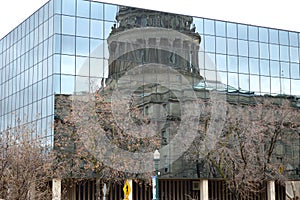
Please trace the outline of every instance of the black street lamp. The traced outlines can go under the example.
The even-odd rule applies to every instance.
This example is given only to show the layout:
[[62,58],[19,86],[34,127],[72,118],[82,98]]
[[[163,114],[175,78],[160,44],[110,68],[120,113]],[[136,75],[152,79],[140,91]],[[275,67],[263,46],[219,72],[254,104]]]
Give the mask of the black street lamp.
[[158,174],[159,164],[160,158],[160,154],[158,150],[155,150],[154,154],[152,155],[155,157],[153,157],[155,169],[156,179],[156,195],[154,196],[153,197],[154,200],[159,200],[159,187]]

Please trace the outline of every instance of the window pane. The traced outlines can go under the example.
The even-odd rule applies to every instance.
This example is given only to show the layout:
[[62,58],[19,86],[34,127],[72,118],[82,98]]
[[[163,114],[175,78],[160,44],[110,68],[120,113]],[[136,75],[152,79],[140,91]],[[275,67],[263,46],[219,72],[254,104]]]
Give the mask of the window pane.
[[227,23],[227,37],[237,38],[237,28],[236,24],[232,23]]
[[261,28],[260,26],[259,31],[259,40],[260,42],[264,42],[268,43],[268,29],[265,28]]
[[[300,78],[299,69],[300,68],[299,64],[296,64],[292,63],[291,66],[291,78],[298,79]],[[300,88],[299,85],[298,87]]]
[[76,76],[76,93],[89,92],[90,83],[89,82],[89,77],[84,77]]
[[289,63],[284,62],[280,62],[281,72],[281,77],[288,78],[290,78],[290,76]]
[[87,57],[76,57],[76,75],[85,76],[89,76],[89,58]]
[[256,57],[257,59],[258,55],[258,51],[259,53],[258,48],[259,50],[258,46],[258,42],[251,42],[250,40],[249,45],[249,57]]
[[225,28],[226,23],[224,22],[217,21],[215,22],[216,24],[216,34],[217,36],[221,36],[225,37],[226,35],[226,26]]
[[76,31],[77,36],[89,37],[89,29],[90,31],[89,20],[87,19],[81,18],[77,18],[77,22]]
[[269,59],[269,53],[268,44],[264,43],[260,43],[260,58]]
[[248,36],[247,27],[246,25],[239,24],[238,27],[238,38],[241,39],[247,40],[247,34]]
[[267,60],[262,60],[264,59],[260,60],[260,74],[265,76],[269,76],[270,75],[269,72],[269,61]]
[[271,80],[271,93],[274,94],[279,94],[281,93],[280,88],[280,78],[276,78],[272,77]]
[[240,74],[239,77],[239,89],[246,90],[246,91],[250,91],[250,82],[249,75]]
[[270,42],[271,43],[278,44],[279,43],[278,34],[279,34],[278,30],[270,29],[269,28]]
[[227,67],[226,62],[226,55],[222,55],[218,54],[216,56],[216,62],[217,70],[226,71],[226,65]]
[[228,50],[228,54],[237,55],[237,40],[235,39],[229,39],[227,40]]
[[299,84],[300,86],[300,80],[291,80],[291,94],[294,95],[300,95],[300,89]]
[[205,51],[208,52],[215,52],[215,37],[211,36],[204,36],[205,47]]
[[77,16],[79,16],[89,18],[90,14],[90,1],[84,1],[81,0],[77,1]]
[[104,41],[100,39],[90,39],[90,55],[91,57],[102,58],[104,57],[103,52],[103,45]]
[[287,46],[280,46],[280,60],[285,61],[289,61],[289,57],[288,48]]
[[73,74],[71,75],[75,74],[75,57],[73,56],[62,55],[61,58],[61,73],[64,74]]
[[53,78],[54,93],[59,94],[61,93],[60,86],[61,84],[60,75],[54,75]]
[[75,76],[61,75],[61,93],[64,94],[73,94],[74,90],[74,85],[75,79],[74,81]]
[[289,36],[288,38],[288,33],[289,32],[285,31],[280,30],[279,33],[279,41],[281,45],[288,45],[288,40]]
[[62,16],[62,33],[65,34],[75,35],[75,18],[73,17],[66,16]]
[[236,73],[228,73],[228,85],[233,87],[237,89],[239,88],[238,79],[238,74]]
[[91,20],[91,37],[98,38],[103,38],[103,31],[102,33],[103,27],[103,22],[101,21]]
[[103,19],[103,4],[101,3],[95,2],[91,2],[91,18],[96,19]]
[[270,61],[270,66],[271,76],[274,77],[280,77],[280,65],[278,61]]
[[239,57],[239,73],[249,73],[248,64],[248,58],[246,57]]
[[105,6],[104,11],[105,9],[105,20],[110,21],[114,21],[117,19],[115,19],[117,11],[118,10],[116,5],[112,5],[106,4],[103,6]]
[[90,61],[90,75],[96,77],[103,77],[104,72],[103,59],[91,58]]
[[75,15],[75,0],[63,0],[62,3],[62,13],[64,14],[71,15]]
[[262,84],[261,85],[261,93],[270,94],[270,77],[266,77],[262,76],[260,77],[261,81]]
[[193,24],[194,23],[196,28],[196,32],[201,33],[199,34],[203,34],[204,30],[204,23],[202,18],[198,18],[196,16],[193,20]]
[[75,54],[75,37],[73,36],[62,36],[62,53],[67,54]]
[[205,34],[215,35],[215,31],[214,22],[213,20],[204,19],[204,28]]
[[279,45],[276,45],[270,44],[270,59],[275,60],[279,60]]
[[238,40],[238,51],[240,56],[248,56],[248,42],[243,40]]
[[298,48],[294,47],[290,47],[290,60],[291,62],[295,62],[299,63],[299,55]]
[[76,55],[87,56],[89,55],[89,39],[87,38],[76,37]]
[[237,68],[238,64],[237,63],[237,57],[235,56],[228,56],[228,71],[233,72],[237,72]]
[[225,38],[217,37],[216,40],[216,51],[217,53],[221,53],[226,54],[226,40]]
[[257,27],[249,26],[248,29],[249,33],[248,38],[249,36],[249,40],[258,41],[258,28]]
[[289,32],[289,41],[291,46],[299,47],[298,46],[298,37],[297,33],[293,32]]

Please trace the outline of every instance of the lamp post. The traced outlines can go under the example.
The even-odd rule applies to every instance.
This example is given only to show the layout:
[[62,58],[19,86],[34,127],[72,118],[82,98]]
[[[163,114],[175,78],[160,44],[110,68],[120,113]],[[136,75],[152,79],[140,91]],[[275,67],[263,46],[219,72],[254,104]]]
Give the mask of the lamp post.
[[156,193],[155,191],[156,195],[152,197],[154,198],[152,199],[158,200],[159,198],[159,187],[158,174],[159,164],[160,158],[160,154],[158,150],[155,150],[154,154],[153,154],[155,170],[156,178]]

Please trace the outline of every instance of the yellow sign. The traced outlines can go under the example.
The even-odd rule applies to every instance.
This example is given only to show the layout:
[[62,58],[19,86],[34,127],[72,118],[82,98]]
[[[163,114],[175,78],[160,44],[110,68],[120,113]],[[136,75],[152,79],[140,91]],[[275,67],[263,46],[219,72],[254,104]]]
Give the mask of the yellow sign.
[[124,194],[124,200],[129,200],[129,195],[131,191],[131,188],[129,183],[127,179],[123,188]]
[[284,168],[281,164],[278,169],[279,173],[282,174],[283,174],[284,170]]

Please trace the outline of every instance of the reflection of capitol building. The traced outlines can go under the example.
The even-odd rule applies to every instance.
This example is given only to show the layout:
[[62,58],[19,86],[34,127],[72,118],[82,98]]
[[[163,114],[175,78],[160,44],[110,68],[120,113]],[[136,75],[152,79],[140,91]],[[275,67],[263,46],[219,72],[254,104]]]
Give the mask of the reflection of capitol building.
[[[190,85],[190,90],[203,79],[199,71],[198,55],[200,40],[200,35],[196,33],[192,23],[193,18],[190,17],[126,7],[121,6],[116,18],[120,26],[113,28],[108,40],[109,56],[109,74],[107,86],[112,86],[117,84],[118,90],[126,90],[134,96],[135,103],[144,116],[156,122],[157,126],[157,133],[161,135],[161,148],[167,147],[161,151],[161,177],[195,177],[196,173],[183,170],[188,165],[182,159],[178,159],[180,155],[174,155],[176,147],[168,145],[178,131],[176,127],[180,126],[179,122],[182,114],[182,107],[181,103],[189,100],[189,96],[186,90],[181,88],[184,83]],[[166,80],[159,81],[161,77]]]

